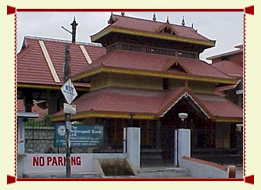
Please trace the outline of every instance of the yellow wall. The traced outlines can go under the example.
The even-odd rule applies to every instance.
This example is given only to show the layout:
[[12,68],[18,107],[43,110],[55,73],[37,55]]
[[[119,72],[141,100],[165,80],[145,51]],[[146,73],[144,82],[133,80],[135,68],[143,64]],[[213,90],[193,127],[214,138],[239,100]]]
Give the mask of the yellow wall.
[[151,77],[139,76],[130,75],[118,74],[106,73],[102,73],[91,77],[91,90],[95,90],[103,88],[110,86],[122,87],[131,88],[150,89],[158,90],[162,90],[162,79],[160,78]]
[[190,81],[188,82],[188,86],[193,92],[204,93],[214,93],[215,91],[215,83],[202,82],[198,82]]
[[99,74],[98,74],[91,76],[91,91],[94,90],[95,90],[107,87],[109,83],[108,78],[108,74],[106,73],[101,73]]
[[[152,77],[142,76],[128,75],[122,74],[104,73],[101,73],[91,76],[91,91],[111,86],[118,87],[134,88],[145,89],[162,90],[163,88],[163,80],[162,78]],[[188,86],[192,91],[200,93],[214,93],[215,91],[215,83],[201,82],[188,81]],[[174,89],[180,87],[184,87],[185,85],[185,81],[183,80],[173,79],[169,79],[169,85],[170,89]]]
[[171,89],[176,89],[174,88],[184,87],[185,85],[185,81],[183,80],[173,79],[169,79],[170,90]]

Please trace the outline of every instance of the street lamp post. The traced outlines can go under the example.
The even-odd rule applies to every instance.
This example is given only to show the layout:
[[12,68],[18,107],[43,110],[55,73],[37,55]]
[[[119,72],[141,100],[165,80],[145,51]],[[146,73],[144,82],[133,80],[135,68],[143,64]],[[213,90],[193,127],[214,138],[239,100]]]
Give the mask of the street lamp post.
[[[177,130],[177,167],[179,167],[179,147],[178,149],[179,145],[179,130]],[[182,122],[183,123],[188,116],[188,114],[186,113],[179,113],[178,115]],[[182,127],[182,124],[181,125]]]

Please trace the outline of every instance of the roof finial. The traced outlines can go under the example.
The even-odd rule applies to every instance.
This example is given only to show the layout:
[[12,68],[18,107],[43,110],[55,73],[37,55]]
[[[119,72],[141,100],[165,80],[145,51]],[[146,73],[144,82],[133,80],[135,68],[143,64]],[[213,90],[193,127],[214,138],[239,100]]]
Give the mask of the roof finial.
[[76,39],[76,27],[78,24],[77,22],[76,24],[75,17],[74,15],[74,20],[71,24],[72,28],[72,43],[75,43]]
[[185,26],[185,20],[183,15],[182,24],[181,22],[182,26]]
[[167,23],[169,23],[169,16],[167,16]]
[[121,15],[124,16],[125,16],[125,12],[121,12]]
[[192,23],[191,27],[194,28],[193,23]]
[[156,15],[154,11],[153,17],[153,21],[156,21]]

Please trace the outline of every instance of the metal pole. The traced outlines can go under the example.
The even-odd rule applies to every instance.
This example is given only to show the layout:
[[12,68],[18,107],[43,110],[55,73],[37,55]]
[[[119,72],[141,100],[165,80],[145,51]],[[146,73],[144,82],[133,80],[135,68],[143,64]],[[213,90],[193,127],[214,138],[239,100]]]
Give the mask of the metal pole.
[[70,114],[65,114],[66,122],[65,120],[66,124],[66,178],[70,178],[71,176],[71,171],[70,156],[70,128],[69,130],[70,126]]
[[[65,118],[66,132],[66,178],[70,178],[71,177],[71,173],[70,156],[70,128],[69,130],[70,124],[70,114],[65,114]],[[70,62],[69,64],[70,59],[69,48],[69,44],[67,44],[65,48],[65,61],[63,70],[64,76],[64,84],[68,79],[69,81],[70,75]]]

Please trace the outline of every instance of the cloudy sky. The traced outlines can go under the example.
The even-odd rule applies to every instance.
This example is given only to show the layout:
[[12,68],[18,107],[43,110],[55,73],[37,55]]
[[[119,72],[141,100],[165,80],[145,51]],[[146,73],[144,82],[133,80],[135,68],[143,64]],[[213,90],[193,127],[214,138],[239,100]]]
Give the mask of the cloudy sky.
[[[108,25],[107,22],[110,16],[111,12],[17,12],[17,51],[20,51],[24,36],[30,36],[50,38],[66,40],[71,40],[71,35],[60,27],[63,26],[71,31],[70,23],[72,23],[74,16],[78,24],[77,31],[77,41],[82,42],[90,42],[90,36],[96,33]],[[216,40],[216,47],[206,50],[200,55],[200,59],[205,60],[205,58],[213,55],[233,50],[235,45],[243,44],[243,12],[156,12],[157,21],[166,22],[167,16],[169,16],[170,23],[175,24],[180,24],[183,17],[185,18],[186,26],[193,26],[199,33],[212,40]],[[154,12],[126,12],[125,15],[128,16],[147,19],[152,19]],[[120,14],[120,12],[115,12],[115,14]]]

